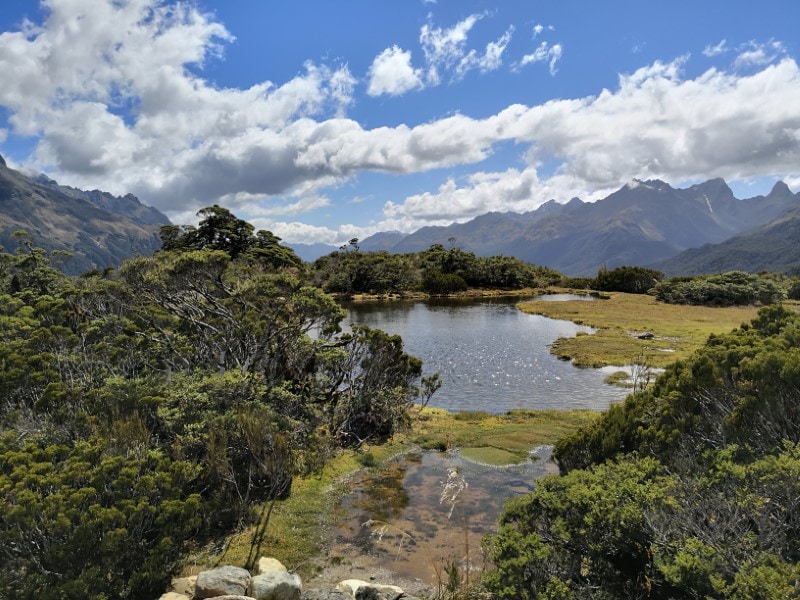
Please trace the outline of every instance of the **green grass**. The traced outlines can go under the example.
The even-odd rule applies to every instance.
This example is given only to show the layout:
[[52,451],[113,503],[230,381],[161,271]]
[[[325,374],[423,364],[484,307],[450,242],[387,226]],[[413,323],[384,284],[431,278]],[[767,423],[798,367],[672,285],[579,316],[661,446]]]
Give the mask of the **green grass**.
[[[664,304],[647,295],[608,293],[608,298],[594,301],[526,302],[519,304],[519,308],[525,312],[571,321],[599,329],[594,335],[580,335],[574,338],[561,338],[552,345],[551,352],[560,358],[573,360],[576,366],[589,367],[630,364],[636,360],[643,360],[651,366],[661,367],[688,356],[702,345],[710,334],[728,332],[756,316],[758,307],[734,307],[718,308],[698,306]],[[637,339],[637,335],[646,332],[654,333],[654,338],[649,340]]]

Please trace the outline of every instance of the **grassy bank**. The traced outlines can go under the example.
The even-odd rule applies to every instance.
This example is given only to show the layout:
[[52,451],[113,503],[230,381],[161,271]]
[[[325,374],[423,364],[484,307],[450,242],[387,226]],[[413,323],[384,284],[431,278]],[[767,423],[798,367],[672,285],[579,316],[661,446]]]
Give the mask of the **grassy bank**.
[[[545,302],[536,301],[520,303],[519,308],[526,312],[591,326],[599,330],[594,334],[556,340],[551,351],[560,358],[574,360],[576,366],[594,367],[630,364],[636,360],[643,360],[651,366],[663,367],[677,359],[685,358],[702,345],[710,334],[727,332],[752,319],[757,313],[756,307],[738,307],[718,308],[658,303],[652,296],[620,293],[607,293],[607,298],[590,302],[582,301]],[[639,334],[652,333],[653,339],[639,339]]]
[[[515,411],[500,415],[481,412],[450,413],[441,409],[427,408],[419,412],[415,411],[411,429],[385,444],[339,453],[319,475],[294,480],[290,497],[276,503],[260,555],[273,556],[305,577],[312,574],[320,556],[324,556],[328,533],[336,521],[336,509],[342,496],[349,491],[348,475],[360,468],[377,467],[399,453],[419,447],[438,450],[456,448],[463,449],[466,456],[481,462],[513,463],[528,459],[529,451],[537,446],[554,443],[557,439],[594,420],[599,414],[591,411]],[[248,529],[229,538],[223,551],[206,550],[193,557],[185,571],[190,574],[214,564],[244,564],[247,558],[252,531]]]

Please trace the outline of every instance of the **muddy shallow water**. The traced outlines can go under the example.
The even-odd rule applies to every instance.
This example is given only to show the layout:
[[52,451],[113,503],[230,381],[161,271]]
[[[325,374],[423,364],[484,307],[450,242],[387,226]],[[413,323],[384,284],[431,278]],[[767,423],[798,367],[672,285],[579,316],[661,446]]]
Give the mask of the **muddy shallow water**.
[[368,578],[376,574],[391,573],[390,577],[424,589],[436,586],[437,581],[447,577],[444,567],[455,563],[477,575],[484,565],[481,542],[483,536],[494,529],[497,517],[506,499],[533,490],[534,479],[558,470],[550,458],[550,447],[543,447],[532,452],[531,460],[519,465],[500,467],[482,465],[465,459],[456,451],[443,452],[429,451],[412,453],[398,457],[384,467],[355,474],[350,482],[352,492],[346,496],[340,508],[342,521],[335,531],[329,558],[331,564],[343,563],[354,577]]

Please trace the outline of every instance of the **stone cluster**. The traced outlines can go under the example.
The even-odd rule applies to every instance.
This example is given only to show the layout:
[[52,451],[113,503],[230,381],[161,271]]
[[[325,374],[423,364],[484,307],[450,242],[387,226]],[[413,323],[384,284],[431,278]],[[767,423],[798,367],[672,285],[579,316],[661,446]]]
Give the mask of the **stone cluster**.
[[365,600],[419,600],[414,597],[406,595],[402,589],[396,586],[379,584],[355,579],[344,580],[337,585],[336,589],[328,590],[313,589],[303,591],[300,577],[296,574],[288,572],[285,566],[274,558],[262,557],[259,561],[256,575],[240,567],[224,566],[202,571],[198,575],[174,580],[172,590],[162,595],[159,600]]

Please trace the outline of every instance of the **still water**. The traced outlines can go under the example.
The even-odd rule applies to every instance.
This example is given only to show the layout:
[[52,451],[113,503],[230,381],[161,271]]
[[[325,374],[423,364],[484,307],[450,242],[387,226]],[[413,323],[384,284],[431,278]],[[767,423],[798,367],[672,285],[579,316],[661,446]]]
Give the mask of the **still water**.
[[[350,483],[352,492],[345,497],[340,508],[340,524],[330,551],[330,560],[346,566],[346,576],[365,579],[374,576],[423,595],[447,577],[443,568],[456,563],[463,574],[479,572],[484,566],[480,549],[482,536],[496,529],[495,523],[506,499],[533,490],[537,477],[558,471],[550,457],[551,447],[533,448],[530,462],[497,468],[468,461],[455,448],[445,452],[426,451],[399,457],[378,469],[359,472]],[[503,412],[512,409],[606,409],[612,401],[622,400],[628,391],[604,383],[605,374],[595,369],[579,369],[550,355],[549,347],[557,338],[592,332],[588,327],[523,313],[514,306],[520,299],[438,300],[423,302],[374,302],[349,304],[346,324],[362,324],[402,336],[406,351],[422,359],[426,375],[439,371],[443,386],[433,397],[430,404],[455,411],[472,410]],[[588,299],[566,295],[540,297],[544,301]]]
[[[433,395],[430,405],[454,411],[479,410],[501,413],[513,409],[606,409],[611,402],[625,398],[626,390],[603,383],[607,374],[594,369],[579,369],[550,355],[549,347],[557,338],[576,336],[579,332],[590,333],[592,328],[521,312],[515,306],[521,299],[447,300],[422,302],[373,302],[348,304],[347,323],[368,325],[402,337],[406,351],[422,360],[425,374],[440,372],[442,388]],[[546,300],[566,299],[544,296]]]

